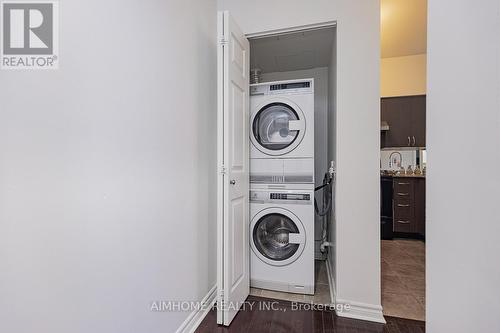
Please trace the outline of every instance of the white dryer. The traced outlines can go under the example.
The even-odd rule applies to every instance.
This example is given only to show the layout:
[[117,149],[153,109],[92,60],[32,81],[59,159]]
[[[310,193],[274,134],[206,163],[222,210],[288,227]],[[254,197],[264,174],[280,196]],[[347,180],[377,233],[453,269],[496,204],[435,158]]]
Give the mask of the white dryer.
[[250,85],[250,113],[251,141],[250,158],[314,158],[314,79],[309,79],[299,80],[270,82]]
[[252,250],[250,262],[250,283],[252,287],[295,293],[314,294],[314,190],[306,185],[302,187],[295,185],[293,190],[288,188],[274,189],[264,185],[257,185],[252,187],[250,194],[250,241]]
[[250,139],[251,143],[250,152],[250,183],[268,184],[273,183],[314,183],[314,79],[305,79],[304,80],[282,81],[250,85]]

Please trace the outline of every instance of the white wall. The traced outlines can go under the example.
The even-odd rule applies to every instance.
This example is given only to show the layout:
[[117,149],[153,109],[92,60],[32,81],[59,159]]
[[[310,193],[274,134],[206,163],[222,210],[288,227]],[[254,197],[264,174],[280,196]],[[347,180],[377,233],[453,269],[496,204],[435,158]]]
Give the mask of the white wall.
[[[328,113],[328,67],[323,67],[304,70],[283,72],[263,73],[262,78],[263,82],[298,79],[314,78],[314,86],[315,92],[314,99],[315,107],[314,120],[315,124],[314,128],[315,138],[315,182],[317,187],[322,184],[324,174],[328,171],[327,151],[328,137],[327,115]],[[321,220],[316,214],[315,240],[322,238]],[[320,247],[320,242],[315,242],[315,254],[316,258],[321,258]],[[322,201],[321,191],[317,197],[320,206]]]
[[384,58],[381,59],[381,96],[384,97],[398,96],[421,95],[426,94],[426,54],[417,54],[419,55],[414,55],[398,57]]
[[[429,1],[428,52],[427,137],[428,159],[427,192],[427,332],[500,332],[500,267],[499,263],[500,245],[500,217],[498,208],[500,199],[500,173],[495,171],[500,162],[500,1],[489,0],[479,3],[463,0]],[[463,158],[458,166],[452,163],[458,155]]]
[[[381,310],[380,273],[379,206],[380,90],[380,18],[379,1],[319,0],[312,2],[303,1],[277,0],[273,1],[219,0],[219,8],[229,10],[245,33],[253,33],[327,21],[337,21],[337,61],[338,65],[337,88],[337,131],[336,150],[338,171],[336,201],[337,240],[336,277],[337,301],[351,303],[354,309],[345,315],[374,320],[382,320]],[[362,209],[353,209],[353,203],[363,203]]]
[[153,300],[200,300],[216,282],[215,210],[216,136],[216,1],[135,1],[111,0],[71,1],[61,0],[60,70],[54,71],[1,71],[0,79],[0,332],[174,332],[189,314],[185,312],[153,313],[148,310]]

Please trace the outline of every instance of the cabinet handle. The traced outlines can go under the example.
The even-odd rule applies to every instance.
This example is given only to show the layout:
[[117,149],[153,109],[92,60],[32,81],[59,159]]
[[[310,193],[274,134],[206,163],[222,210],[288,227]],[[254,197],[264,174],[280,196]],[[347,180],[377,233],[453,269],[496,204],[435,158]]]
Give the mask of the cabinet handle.
[[401,192],[397,193],[397,195],[402,196],[407,196],[410,194],[408,193],[399,193]]
[[407,220],[406,221],[400,220],[398,220],[397,223],[406,224],[410,224],[411,222]]
[[408,204],[399,204],[396,206],[401,207],[410,207],[410,205]]
[[416,140],[415,136],[411,137],[413,138],[413,146],[417,145],[416,144]]
[[410,136],[407,137],[408,141],[408,146],[411,146],[411,141]]
[[410,185],[410,183],[408,182],[398,182],[398,185]]

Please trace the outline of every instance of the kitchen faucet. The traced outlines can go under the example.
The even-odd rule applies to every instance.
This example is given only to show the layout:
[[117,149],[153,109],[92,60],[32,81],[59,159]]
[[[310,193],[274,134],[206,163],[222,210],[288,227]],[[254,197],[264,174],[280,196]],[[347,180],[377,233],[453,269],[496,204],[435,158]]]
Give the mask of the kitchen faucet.
[[399,167],[401,167],[402,163],[402,156],[400,152],[394,151],[396,152],[391,153],[390,157],[389,158],[389,168],[392,168],[393,164],[393,159],[392,161],[393,155],[399,155],[399,163],[396,165]]

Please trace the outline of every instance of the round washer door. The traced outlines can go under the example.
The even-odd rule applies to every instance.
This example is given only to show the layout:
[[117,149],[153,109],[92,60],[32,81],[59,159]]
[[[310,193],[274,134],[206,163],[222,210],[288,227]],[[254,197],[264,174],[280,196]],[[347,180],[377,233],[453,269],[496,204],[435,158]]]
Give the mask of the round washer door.
[[260,212],[253,217],[250,230],[251,236],[251,245],[252,249],[259,259],[268,264],[275,266],[283,266],[291,264],[298,259],[304,250],[306,239],[305,230],[301,222],[294,214],[287,210],[280,208],[269,208]]
[[282,99],[276,99],[263,104],[253,115],[251,121],[251,132],[252,130],[251,140],[256,148],[267,155],[276,156],[287,154],[296,148],[301,142],[305,134],[306,127],[304,114],[296,104],[290,101]]

